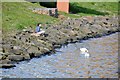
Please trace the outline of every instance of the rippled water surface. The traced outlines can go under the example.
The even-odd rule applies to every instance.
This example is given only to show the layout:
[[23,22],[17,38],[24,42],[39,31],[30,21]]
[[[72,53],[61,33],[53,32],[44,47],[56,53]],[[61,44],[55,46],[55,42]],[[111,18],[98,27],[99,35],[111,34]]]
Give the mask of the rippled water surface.
[[[4,77],[19,78],[86,78],[90,77],[95,78],[103,78],[101,77],[108,78],[117,78],[118,76],[117,72],[118,70],[118,33],[116,33],[108,36],[104,36],[100,38],[95,38],[83,41],[79,43],[72,43],[59,49],[55,49],[57,50],[56,54],[53,54],[49,56],[47,55],[40,58],[36,58],[32,59],[29,61],[25,61],[21,62],[18,64],[16,64],[16,67],[9,69],[0,69],[0,76]],[[79,49],[80,48],[81,48],[84,47],[88,49],[90,54],[90,57],[88,58],[84,58],[84,56],[81,56]]]

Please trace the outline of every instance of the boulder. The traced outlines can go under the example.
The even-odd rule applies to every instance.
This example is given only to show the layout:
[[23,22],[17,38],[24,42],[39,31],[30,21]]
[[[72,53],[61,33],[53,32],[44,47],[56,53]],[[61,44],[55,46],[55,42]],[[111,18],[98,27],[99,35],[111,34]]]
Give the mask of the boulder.
[[80,32],[81,30],[83,34],[87,34],[92,32],[91,31],[88,27],[82,27],[81,29],[80,27]]
[[0,64],[9,64],[11,61],[7,59],[3,60],[0,60]]
[[26,54],[23,55],[24,59],[25,60],[29,60],[30,59],[30,55],[26,53]]
[[49,52],[49,49],[41,47],[40,48],[40,52],[43,53]]
[[23,38],[23,35],[20,39],[22,42],[26,42],[27,40],[25,36]]
[[42,53],[40,52],[38,53],[33,53],[35,57],[39,57]]
[[103,29],[104,28],[100,25],[98,24],[94,24],[90,26],[93,28],[95,28],[99,30]]
[[22,61],[23,60],[23,56],[21,55],[9,55],[8,58],[9,60],[14,61]]
[[17,55],[21,55],[23,51],[21,50],[9,50],[9,54],[10,53]]
[[40,52],[38,47],[34,46],[32,46],[28,48],[27,51],[29,53],[39,53]]
[[27,52],[28,52],[31,58],[34,57],[40,56],[42,54],[46,52],[47,51],[43,48],[41,47],[37,47],[33,46],[29,48],[28,48]]

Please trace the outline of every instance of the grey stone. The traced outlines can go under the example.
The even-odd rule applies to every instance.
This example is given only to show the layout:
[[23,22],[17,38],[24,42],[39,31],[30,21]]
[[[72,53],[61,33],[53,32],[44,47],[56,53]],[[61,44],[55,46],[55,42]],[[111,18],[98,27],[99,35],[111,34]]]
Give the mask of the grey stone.
[[26,42],[26,37],[21,37],[21,41]]
[[13,46],[13,49],[17,50],[22,48],[19,46]]
[[43,53],[40,52],[38,53],[34,53],[34,56],[37,57],[41,55]]
[[23,55],[25,60],[26,60],[30,59],[30,55],[26,53],[26,54]]
[[28,48],[27,51],[29,53],[39,53],[40,52],[38,47],[32,46]]
[[7,59],[3,60],[0,60],[0,64],[9,64],[11,61]]
[[9,52],[14,54],[19,55],[22,53],[22,50],[9,50]]
[[23,60],[23,56],[21,55],[9,55],[8,58],[9,60],[14,61],[19,61]]

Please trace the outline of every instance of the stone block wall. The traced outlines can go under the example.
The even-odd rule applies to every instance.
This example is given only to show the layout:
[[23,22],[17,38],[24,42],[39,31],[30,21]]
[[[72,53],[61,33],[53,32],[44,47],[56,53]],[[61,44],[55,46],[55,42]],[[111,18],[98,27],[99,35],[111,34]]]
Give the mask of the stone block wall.
[[44,14],[55,17],[58,17],[58,12],[57,8],[35,8],[31,10],[34,11],[32,12],[39,14]]

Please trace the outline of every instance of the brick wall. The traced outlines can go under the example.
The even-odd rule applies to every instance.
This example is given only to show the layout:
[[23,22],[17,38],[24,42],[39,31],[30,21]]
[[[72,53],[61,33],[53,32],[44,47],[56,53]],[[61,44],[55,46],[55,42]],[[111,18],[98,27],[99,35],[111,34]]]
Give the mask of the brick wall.
[[57,7],[58,11],[62,11],[68,13],[69,13],[69,0],[65,0],[65,2],[62,1],[64,0],[57,0]]

